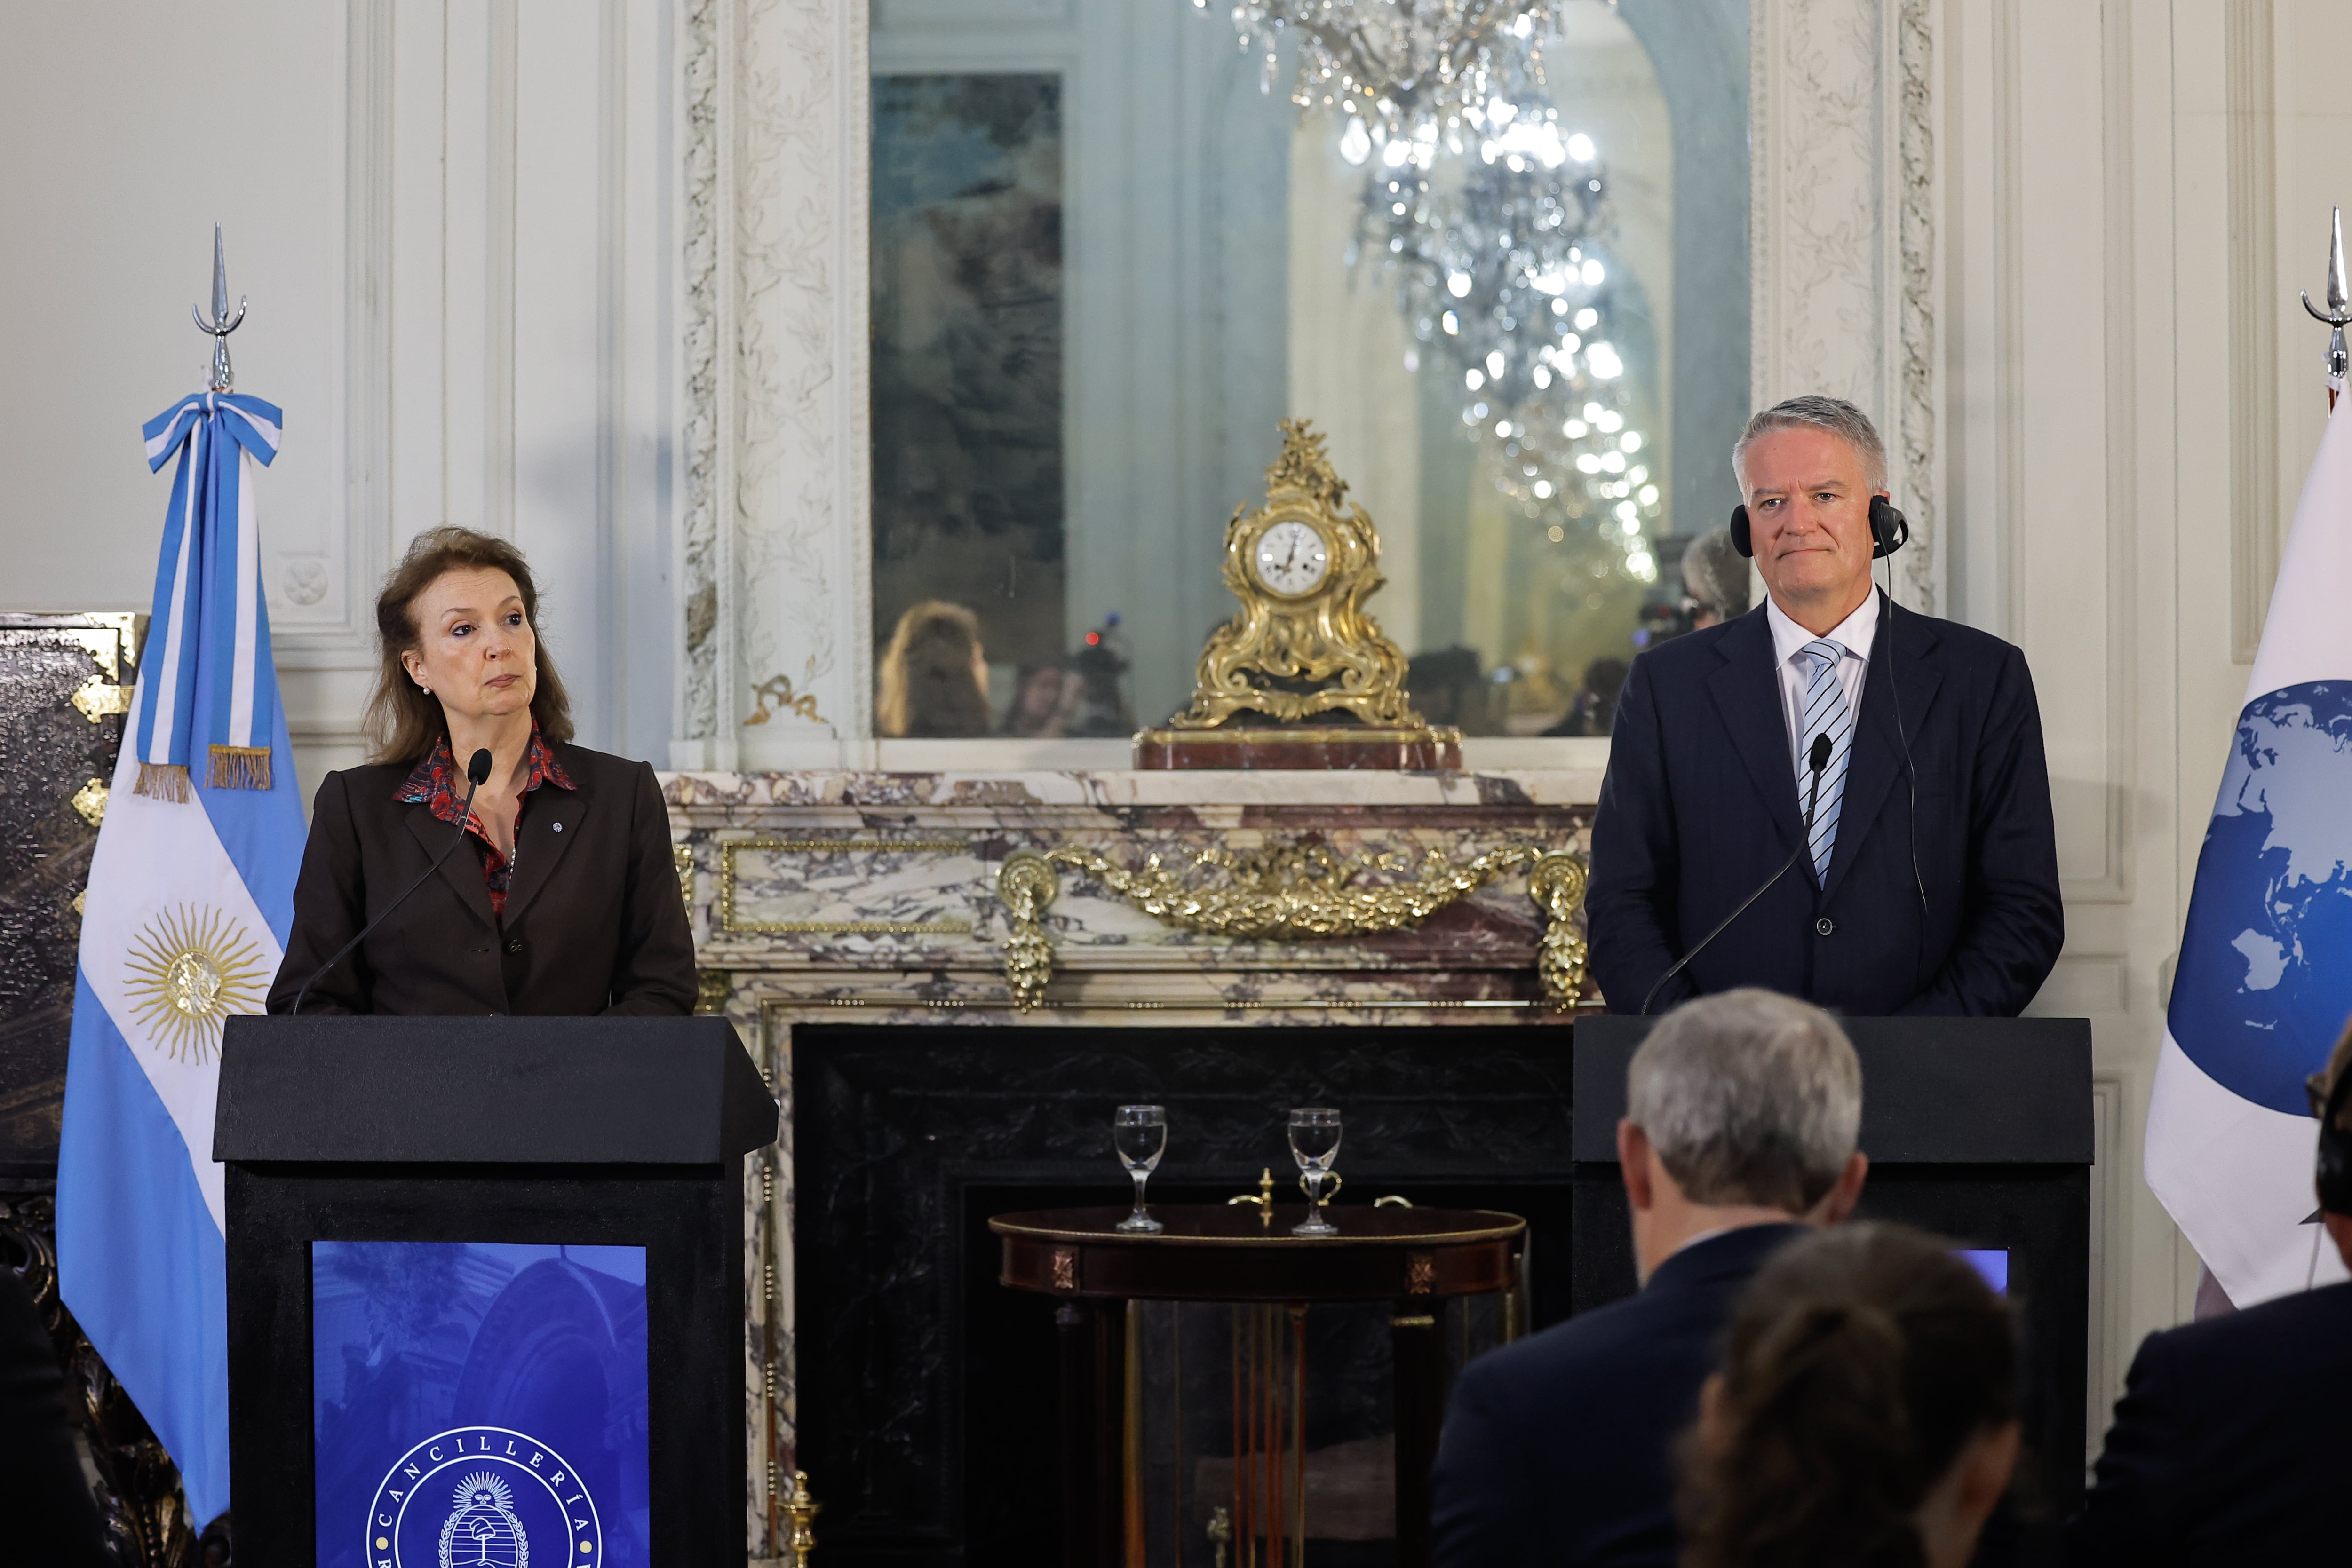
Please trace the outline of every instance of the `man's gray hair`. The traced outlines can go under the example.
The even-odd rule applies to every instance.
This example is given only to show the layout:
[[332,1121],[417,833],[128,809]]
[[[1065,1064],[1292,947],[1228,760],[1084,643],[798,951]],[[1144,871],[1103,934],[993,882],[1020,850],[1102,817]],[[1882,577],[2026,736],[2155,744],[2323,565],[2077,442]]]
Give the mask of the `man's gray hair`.
[[1773,431],[1792,428],[1819,428],[1844,438],[1862,460],[1873,492],[1886,488],[1887,471],[1886,448],[1870,419],[1859,407],[1844,400],[1820,394],[1808,394],[1786,400],[1752,415],[1731,454],[1736,476],[1743,498],[1747,492],[1744,464],[1745,453],[1759,438]]
[[1740,988],[1687,1002],[1663,1019],[1634,1054],[1628,1071],[1628,1120],[1642,1128],[1684,1195],[1698,1205],[1763,1206],[1801,1216],[1830,1192],[1856,1147],[1862,1103],[1861,1070],[1853,1046],[1832,1016],[1809,1003],[1762,989]]

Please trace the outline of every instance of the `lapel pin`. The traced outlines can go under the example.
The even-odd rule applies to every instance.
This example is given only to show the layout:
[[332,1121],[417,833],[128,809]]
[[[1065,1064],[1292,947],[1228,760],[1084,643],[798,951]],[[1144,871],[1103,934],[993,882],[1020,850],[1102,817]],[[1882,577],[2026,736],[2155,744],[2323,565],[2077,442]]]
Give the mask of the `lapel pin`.
[[563,831],[563,825],[559,821],[552,823],[552,831],[559,833]]

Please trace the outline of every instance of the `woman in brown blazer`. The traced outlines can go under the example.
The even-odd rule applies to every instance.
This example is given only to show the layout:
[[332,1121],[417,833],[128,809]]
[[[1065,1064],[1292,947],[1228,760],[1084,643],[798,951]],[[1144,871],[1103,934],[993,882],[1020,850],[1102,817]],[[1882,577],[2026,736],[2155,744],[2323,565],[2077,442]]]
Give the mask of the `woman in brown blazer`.
[[[303,1012],[429,1015],[688,1015],[696,997],[693,948],[662,800],[650,766],[574,746],[565,691],[535,636],[536,586],[519,549],[496,537],[448,527],[420,534],[378,598],[377,619],[383,660],[368,719],[379,745],[370,765],[328,774],[317,792],[285,956],[268,1000],[271,1013],[289,1012],[304,982],[464,836],[430,878],[310,988]],[[492,762],[467,815],[464,764],[484,748]]]

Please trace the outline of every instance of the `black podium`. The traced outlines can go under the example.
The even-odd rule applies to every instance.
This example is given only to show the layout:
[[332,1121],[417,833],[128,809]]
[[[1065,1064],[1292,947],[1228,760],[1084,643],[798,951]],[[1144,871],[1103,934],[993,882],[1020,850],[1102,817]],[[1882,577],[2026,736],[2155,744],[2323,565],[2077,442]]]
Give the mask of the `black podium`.
[[776,1138],[777,1105],[727,1020],[717,1019],[238,1018],[226,1022],[214,1150],[225,1171],[232,1472],[241,1564],[418,1568],[457,1544],[461,1560],[562,1562],[586,1568],[745,1562],[744,1249],[743,1155]]
[[[1865,1081],[1860,1145],[1872,1162],[1858,1215],[1918,1225],[1989,1255],[2021,1312],[2024,1338],[2028,1441],[2041,1466],[2043,1499],[2057,1518],[2072,1511],[2083,1492],[2086,1413],[2090,1169],[2094,1157],[2090,1025],[2076,1019],[1843,1019]],[[1626,1065],[1655,1019],[1604,1016],[1577,1021],[1573,1067],[1574,1293],[1577,1311],[1632,1293],[1635,1285],[1629,1220],[1616,1163],[1615,1128],[1626,1107]]]

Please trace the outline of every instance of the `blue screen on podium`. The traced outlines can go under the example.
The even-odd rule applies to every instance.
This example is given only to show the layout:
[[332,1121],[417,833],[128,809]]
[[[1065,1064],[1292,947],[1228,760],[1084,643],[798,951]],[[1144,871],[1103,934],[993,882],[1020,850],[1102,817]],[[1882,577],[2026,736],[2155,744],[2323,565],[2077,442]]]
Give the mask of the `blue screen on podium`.
[[2008,1249],[1957,1249],[1954,1253],[1968,1262],[1975,1269],[1996,1293],[2006,1295],[2008,1291],[2010,1257]]
[[644,1248],[488,1243],[315,1241],[311,1252],[317,1561],[321,1568],[433,1568],[459,1563],[500,1568],[563,1563],[577,1568],[644,1568],[649,1563],[646,1255]]

